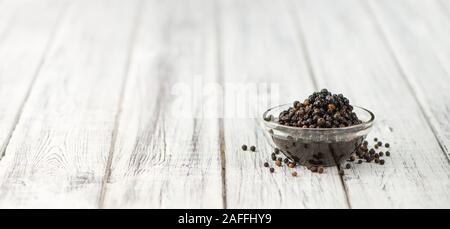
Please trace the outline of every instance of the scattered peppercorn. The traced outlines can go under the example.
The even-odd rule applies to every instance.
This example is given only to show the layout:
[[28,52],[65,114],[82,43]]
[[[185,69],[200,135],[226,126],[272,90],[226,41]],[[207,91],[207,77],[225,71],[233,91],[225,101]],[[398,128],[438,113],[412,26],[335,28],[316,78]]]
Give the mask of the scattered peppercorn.
[[279,167],[281,166],[281,161],[278,160],[274,163]]
[[275,154],[279,154],[280,150],[277,148],[275,148],[274,151]]
[[376,144],[380,147],[383,145],[381,141],[380,141]]
[[278,157],[277,160],[278,161],[281,163],[283,159],[280,157]]
[[275,154],[273,153],[271,156],[271,157],[274,162],[277,158]]
[[255,146],[251,146],[250,149],[250,150],[254,152],[256,149],[256,147]]
[[265,162],[264,165],[264,167],[269,167],[269,163],[267,162]]
[[318,167],[317,166],[312,166],[310,170],[315,173],[316,171],[317,173]]
[[360,147],[360,150],[363,152],[368,152],[369,150],[367,145],[362,145],[364,146]]
[[364,162],[361,160],[362,159],[358,160],[358,164],[362,164]]
[[388,156],[390,156],[390,152],[388,151],[386,151],[386,156],[390,157]]
[[346,169],[350,169],[351,167],[351,166],[348,162],[345,167]]
[[380,161],[378,158],[375,158],[374,162],[378,164]]
[[321,175],[324,171],[324,167],[323,166],[319,166],[318,169],[318,171]]
[[356,160],[354,159],[356,159],[354,155],[353,154],[350,158],[351,163],[352,162]]
[[374,138],[374,141],[377,142],[378,140],[378,138]]
[[380,148],[379,147],[378,144],[374,145],[375,150],[376,149]]
[[339,175],[342,176],[346,175],[345,174],[344,170],[340,169],[339,171]]
[[390,144],[389,143],[385,143],[385,147],[388,148],[390,147]]
[[271,174],[272,173],[274,172],[274,168],[272,166],[270,169]]
[[242,145],[241,149],[242,147],[242,150],[246,151],[247,149],[247,145],[243,144],[245,145]]
[[383,157],[384,153],[381,151],[380,153],[379,151],[379,156],[382,157]]
[[385,164],[385,160],[381,159],[379,163],[381,164],[379,165],[384,165]]
[[285,158],[284,161],[285,164],[288,164],[289,163],[289,159],[287,158]]

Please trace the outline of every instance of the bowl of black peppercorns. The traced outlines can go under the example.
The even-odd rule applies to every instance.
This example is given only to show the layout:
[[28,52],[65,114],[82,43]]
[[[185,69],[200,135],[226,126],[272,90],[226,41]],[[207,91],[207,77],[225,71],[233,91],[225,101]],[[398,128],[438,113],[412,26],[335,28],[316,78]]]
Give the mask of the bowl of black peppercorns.
[[361,107],[351,105],[348,99],[341,94],[333,94],[326,89],[322,89],[320,92],[315,92],[302,102],[296,101],[291,104],[285,104],[271,108],[263,114],[264,124],[276,147],[290,159],[305,166],[330,166],[339,165],[347,160],[360,146],[372,128],[375,117],[373,113],[366,109]]

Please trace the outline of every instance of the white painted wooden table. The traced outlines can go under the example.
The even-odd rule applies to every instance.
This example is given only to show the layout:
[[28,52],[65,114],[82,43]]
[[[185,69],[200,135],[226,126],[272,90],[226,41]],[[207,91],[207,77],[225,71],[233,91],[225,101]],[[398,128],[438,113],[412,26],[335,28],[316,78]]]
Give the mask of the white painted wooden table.
[[[450,0],[282,0],[48,0],[0,0],[0,208],[446,208],[450,205]],[[365,106],[376,114],[376,124],[369,138],[376,136],[391,144],[392,157],[386,157],[386,165],[367,164],[355,165],[342,179],[335,168],[329,168],[322,176],[298,167],[298,177],[291,177],[289,168],[278,169],[272,175],[261,165],[270,159],[272,144],[261,128],[259,117],[268,106],[266,97],[285,103],[300,99],[323,87],[347,95],[354,104]],[[259,147],[256,153],[240,151],[243,143]],[[256,99],[240,91],[249,89],[256,93]]]

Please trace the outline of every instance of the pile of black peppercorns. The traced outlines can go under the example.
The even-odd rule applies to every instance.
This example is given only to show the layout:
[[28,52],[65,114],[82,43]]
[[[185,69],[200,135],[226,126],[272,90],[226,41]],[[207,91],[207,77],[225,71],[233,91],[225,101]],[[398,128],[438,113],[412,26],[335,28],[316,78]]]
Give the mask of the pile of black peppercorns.
[[[285,165],[292,169],[294,169],[299,165],[294,161],[293,161],[286,157],[285,158],[277,156],[278,155],[280,154],[280,150],[277,148],[275,148],[273,153],[271,155],[272,160],[273,160],[278,167],[283,167],[283,161]],[[296,171],[295,170],[290,174],[294,177],[298,175]],[[272,174],[276,170],[272,167],[270,167],[269,170]],[[268,162],[264,162],[264,167],[268,167],[270,166]]]
[[362,123],[353,111],[353,108],[350,104],[349,100],[341,94],[333,94],[326,89],[323,89],[319,92],[315,92],[302,102],[296,101],[294,102],[292,107],[280,113],[278,122],[283,125],[305,128],[331,128],[346,127]]
[[[349,162],[353,162],[357,164],[361,164],[364,162],[368,163],[372,163],[372,162],[380,165],[384,165],[386,161],[382,158],[385,156],[390,157],[391,153],[388,149],[390,148],[390,144],[385,142],[384,146],[387,151],[384,152],[382,151],[383,143],[376,138],[373,139],[375,143],[373,147],[369,149],[369,143],[368,141],[364,141],[357,149],[354,156],[353,154],[348,161]],[[346,169],[350,169],[351,167],[350,163],[346,163],[344,167]],[[339,171],[340,176],[344,175],[344,171],[342,167],[341,167]]]
[[[356,156],[359,158],[358,163],[361,164],[363,159],[367,162],[371,162],[373,161],[378,164],[383,165],[384,165],[385,161],[381,158],[384,156],[390,156],[390,151],[388,151],[384,152],[380,150],[377,152],[375,151],[382,147],[383,143],[376,138],[374,138],[375,144],[373,148],[369,149],[368,146],[369,143],[365,140],[362,145],[358,148],[356,152]],[[387,142],[384,146],[387,150],[390,146],[391,145]],[[353,158],[351,158],[351,161],[357,160],[356,159],[353,155]]]

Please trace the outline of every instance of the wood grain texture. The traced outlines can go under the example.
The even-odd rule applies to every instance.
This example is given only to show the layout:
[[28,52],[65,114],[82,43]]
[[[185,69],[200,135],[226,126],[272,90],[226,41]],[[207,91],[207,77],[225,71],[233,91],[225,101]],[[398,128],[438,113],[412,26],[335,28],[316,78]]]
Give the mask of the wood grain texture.
[[[361,208],[450,208],[450,105],[450,29],[450,0],[421,0],[340,0],[106,0],[0,0],[0,208]],[[323,175],[310,173],[304,168],[292,169],[275,167],[270,158],[274,146],[260,123],[261,115],[268,107],[301,99],[323,87],[344,94],[355,104],[365,106],[376,114],[376,123],[368,142],[375,137],[391,144],[391,157],[385,157],[385,166],[374,164],[354,165],[342,179],[335,168],[329,168]],[[255,145],[258,152],[242,151],[241,144]],[[262,164],[267,161],[277,170],[272,174]],[[298,171],[298,177],[290,176],[293,171]]]
[[450,20],[449,11],[437,1],[426,2],[412,0],[414,1],[378,1],[370,2],[369,7],[373,9],[376,21],[379,25],[385,39],[396,58],[403,71],[406,78],[429,121],[440,144],[449,159],[450,159],[450,124],[449,120],[450,116],[450,95],[450,87],[450,28],[449,30]]
[[19,121],[8,146],[4,157],[0,163],[0,206],[16,208],[35,207],[63,207],[80,208],[97,207],[99,195],[114,126],[114,118],[117,111],[120,91],[125,75],[132,26],[137,8],[136,1],[106,0],[82,1],[71,1],[60,24],[57,33],[39,73],[35,84],[25,105]]
[[346,172],[345,184],[352,208],[448,208],[450,204],[450,166],[410,89],[401,74],[379,32],[370,17],[367,10],[359,1],[347,0],[337,2],[321,0],[317,1],[302,0],[292,2],[296,9],[311,58],[311,62],[319,85],[347,95],[354,104],[365,106],[375,113],[377,122],[371,137],[378,136],[382,141],[391,143],[391,157],[387,157],[385,166],[374,164],[355,165],[353,169]]
[[132,62],[121,115],[116,147],[113,157],[112,172],[106,188],[104,206],[110,208],[223,208],[221,169],[217,119],[207,117],[219,111],[215,100],[210,101],[211,92],[201,86],[210,83],[217,83],[217,60],[214,12],[213,2],[207,0],[171,1],[153,0],[145,3],[132,58]]
[[2,158],[6,147],[20,115],[23,104],[27,97],[36,75],[42,65],[44,55],[50,42],[58,20],[64,8],[65,1],[48,0],[39,2],[30,0],[8,0],[0,2],[0,131],[0,159]]
[[[220,19],[220,32],[223,79],[225,90],[225,116],[223,123],[226,163],[226,196],[228,208],[347,208],[347,203],[343,187],[336,168],[327,169],[324,175],[312,174],[303,167],[298,169],[278,168],[271,162],[270,155],[273,151],[272,143],[270,137],[264,133],[260,121],[262,112],[271,105],[276,105],[280,103],[288,103],[306,96],[315,89],[308,71],[300,41],[292,21],[288,14],[286,6],[277,1],[265,0],[263,1],[221,1],[218,6]],[[241,144],[253,145],[257,146],[257,152],[241,151]],[[277,168],[273,175],[262,164],[267,161]],[[275,95],[274,99],[269,102],[264,97]],[[297,178],[290,175],[295,170],[299,173]]]

